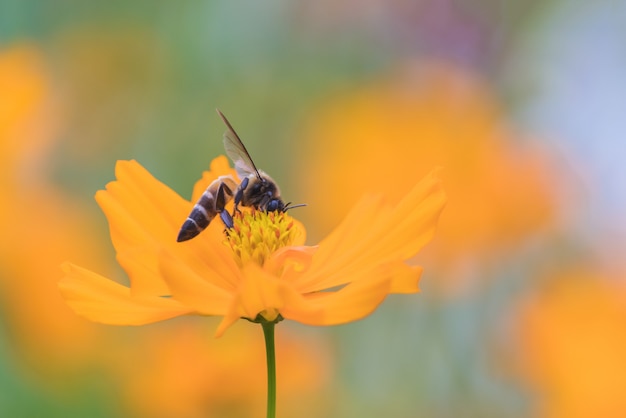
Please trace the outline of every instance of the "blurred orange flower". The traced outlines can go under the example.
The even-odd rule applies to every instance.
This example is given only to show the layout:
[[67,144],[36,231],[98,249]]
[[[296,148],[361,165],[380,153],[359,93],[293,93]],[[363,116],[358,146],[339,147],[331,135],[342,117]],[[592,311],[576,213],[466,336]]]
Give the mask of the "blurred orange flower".
[[333,97],[311,113],[302,131],[299,153],[308,156],[299,171],[302,175],[294,191],[307,191],[307,197],[294,196],[316,208],[315,219],[304,219],[322,231],[327,231],[338,222],[355,198],[365,192],[376,192],[399,198],[432,166],[444,166],[443,176],[450,201],[439,227],[437,240],[427,251],[428,255],[439,261],[439,270],[446,277],[437,284],[450,291],[459,291],[458,272],[479,262],[500,260],[502,253],[533,233],[551,224],[554,218],[555,204],[551,183],[552,176],[545,152],[528,141],[521,141],[506,130],[498,104],[479,80],[448,64],[421,62],[409,64],[386,77]]
[[[255,320],[259,314],[268,321],[285,318],[313,325],[333,325],[360,319],[372,312],[389,293],[417,293],[421,267],[408,265],[403,262],[416,254],[433,236],[437,220],[446,199],[435,170],[407,191],[399,203],[390,206],[381,196],[367,196],[361,199],[342,223],[316,247],[304,246],[304,227],[285,213],[245,213],[241,222],[249,222],[249,229],[235,227],[225,236],[222,222],[212,222],[202,234],[190,241],[177,244],[176,239],[180,226],[201,194],[212,181],[221,175],[236,175],[224,156],[215,159],[195,188],[191,202],[185,200],[156,179],[135,161],[119,161],[116,168],[116,179],[95,197],[107,217],[118,260],[130,277],[130,288],[72,264],[65,264],[66,275],[59,285],[68,304],[78,313],[94,321],[117,325],[140,325],[188,314],[224,316],[215,335],[220,335],[240,317]],[[259,251],[264,252],[262,257],[250,256]],[[236,234],[250,234],[235,239]]]
[[[144,328],[136,345],[110,350],[115,352],[113,373],[119,376],[119,390],[130,416],[148,418],[171,418],[175,417],[196,418],[211,416],[253,416],[264,407],[266,393],[266,378],[264,344],[262,336],[258,330],[243,326],[234,326],[229,332],[229,338],[216,340],[206,333],[206,324],[192,321],[183,321],[169,326]],[[327,348],[318,341],[281,333],[277,337],[277,349],[279,358],[277,374],[281,396],[281,411],[284,416],[314,417],[323,416],[323,406],[312,407],[305,410],[300,402],[313,402],[317,396],[311,396],[327,383],[329,376],[329,357]]]
[[612,282],[586,269],[582,268],[561,275],[559,280],[524,300],[516,314],[516,332],[519,342],[520,372],[539,395],[538,416],[550,418],[578,418],[597,417],[616,418],[626,416],[626,399],[623,392],[626,387],[626,297],[626,289],[621,282]]
[[0,51],[0,122],[0,159],[3,169],[0,175],[0,180],[14,185],[20,180],[20,176],[27,175],[29,180],[35,178],[34,174],[39,174],[42,167],[42,157],[46,156],[55,139],[54,133],[56,126],[52,86],[43,57],[40,51],[33,46],[24,44],[11,47]]
[[50,274],[69,256],[98,268],[105,268],[99,255],[103,252],[94,241],[78,242],[89,221],[80,205],[51,183],[46,165],[49,159],[49,151],[58,138],[59,126],[55,96],[44,58],[38,49],[30,45],[17,45],[0,52],[0,159],[3,169],[0,175],[0,227],[2,234],[0,245],[0,286],[2,290],[2,309],[12,343],[16,345],[21,359],[40,376],[50,374],[56,377],[58,389],[59,373],[67,377],[93,360],[93,354],[99,350],[102,336],[97,327],[75,316],[62,299],[57,288],[58,277]]

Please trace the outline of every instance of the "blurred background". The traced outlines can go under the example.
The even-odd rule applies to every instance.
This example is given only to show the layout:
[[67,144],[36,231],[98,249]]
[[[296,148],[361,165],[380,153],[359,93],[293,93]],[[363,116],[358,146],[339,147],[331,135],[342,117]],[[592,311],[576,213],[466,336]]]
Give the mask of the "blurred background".
[[295,2],[285,0],[129,1],[0,1],[0,417],[190,418],[264,416],[265,368],[261,329],[243,321],[215,341],[215,318],[179,319],[137,328],[118,328],[89,323],[73,314],[58,295],[59,265],[67,260],[124,282],[109,240],[106,221],[92,196],[113,178],[116,159],[135,159],[186,199],[213,157],[223,153],[221,136],[224,129],[213,109],[220,108],[230,119],[260,167],[277,179],[287,200],[309,204],[292,213],[306,223],[309,243],[314,245],[337,224],[360,195],[371,190],[396,200],[435,166],[441,166],[449,198],[436,238],[413,262],[425,266],[419,294],[390,296],[372,316],[356,323],[330,328],[314,328],[284,322],[277,328],[279,417],[626,417],[626,295],[623,250],[626,239],[626,1],[581,2],[556,0],[359,0]]

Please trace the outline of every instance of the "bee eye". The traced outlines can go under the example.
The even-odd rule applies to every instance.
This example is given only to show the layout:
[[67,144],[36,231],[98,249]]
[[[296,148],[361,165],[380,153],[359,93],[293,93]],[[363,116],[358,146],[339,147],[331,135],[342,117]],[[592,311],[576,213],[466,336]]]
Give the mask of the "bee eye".
[[281,210],[282,212],[283,207],[282,203],[280,200],[276,199],[271,199],[267,206],[267,211],[270,212]]

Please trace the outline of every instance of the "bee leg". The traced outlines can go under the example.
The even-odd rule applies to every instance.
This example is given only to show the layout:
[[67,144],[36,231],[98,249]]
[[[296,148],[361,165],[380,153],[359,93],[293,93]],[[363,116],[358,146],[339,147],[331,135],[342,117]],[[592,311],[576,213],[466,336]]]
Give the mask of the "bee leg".
[[233,218],[229,212],[223,209],[220,213],[220,217],[227,229],[231,229],[234,227],[234,223]]
[[219,211],[220,217],[227,228],[233,228],[234,224],[232,217],[225,209],[226,201],[226,194],[232,197],[232,192],[229,187],[222,183],[219,186],[216,197],[215,208],[218,213]]
[[233,216],[238,210],[238,206],[243,198],[243,195],[244,191],[247,187],[249,182],[249,178],[245,177],[242,181],[235,195],[234,200],[234,207]]
[[228,187],[224,183],[220,183],[216,196],[215,207],[218,212],[222,212],[224,209],[226,205],[226,193],[232,194],[232,193]]

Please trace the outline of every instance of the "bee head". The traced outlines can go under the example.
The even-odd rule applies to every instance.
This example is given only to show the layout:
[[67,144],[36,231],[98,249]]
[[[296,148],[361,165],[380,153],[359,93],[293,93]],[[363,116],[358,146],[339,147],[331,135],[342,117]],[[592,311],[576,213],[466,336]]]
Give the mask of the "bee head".
[[283,212],[285,208],[285,205],[281,199],[277,198],[273,198],[267,203],[266,210],[267,212],[271,212],[276,211]]

